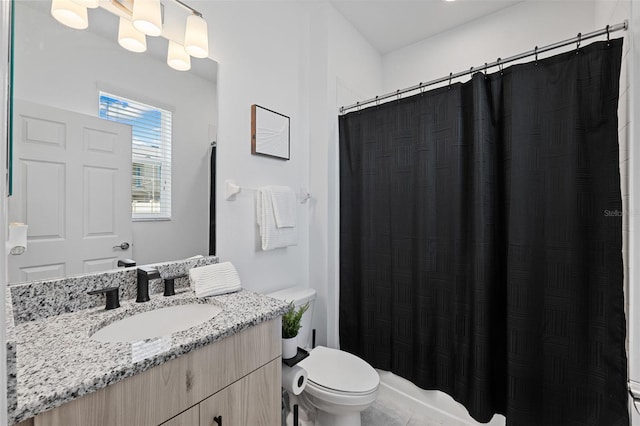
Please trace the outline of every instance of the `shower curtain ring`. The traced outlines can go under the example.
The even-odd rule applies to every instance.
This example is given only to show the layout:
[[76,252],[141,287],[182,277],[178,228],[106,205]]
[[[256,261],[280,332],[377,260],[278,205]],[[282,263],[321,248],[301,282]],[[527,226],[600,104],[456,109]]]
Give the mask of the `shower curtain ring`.
[[487,73],[488,64],[485,62],[484,72],[484,76],[485,80],[488,78]]
[[397,100],[400,101],[401,97],[400,93],[400,89],[397,89],[396,96],[397,96]]
[[501,58],[499,58],[501,57],[497,58],[497,64],[499,68],[500,72],[501,77],[502,76],[504,75],[503,72],[503,65],[501,63]]
[[607,46],[608,46],[612,45],[610,43],[610,25],[608,25],[606,26],[607,42]]
[[448,90],[451,90],[451,86],[452,74],[453,74],[451,71],[449,77]]
[[535,64],[533,65],[537,66],[538,64],[538,46],[535,46],[534,52],[535,54]]
[[576,54],[579,54],[579,50],[581,42],[581,39],[582,35],[580,31],[577,36],[578,40],[577,41]]
[[360,102],[358,102],[357,101],[356,106],[357,111],[360,111]]
[[422,96],[424,93],[424,89],[423,82],[420,82],[419,85],[419,89]]
[[376,106],[379,106],[379,96],[376,96],[375,99]]

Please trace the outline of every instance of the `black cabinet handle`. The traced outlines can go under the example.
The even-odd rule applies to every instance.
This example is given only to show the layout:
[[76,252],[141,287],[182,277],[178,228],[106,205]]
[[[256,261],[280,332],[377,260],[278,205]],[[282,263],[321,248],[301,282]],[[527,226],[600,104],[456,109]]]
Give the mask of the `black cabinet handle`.
[[222,426],[222,416],[220,415],[221,416],[217,416],[213,418],[214,422],[219,426]]

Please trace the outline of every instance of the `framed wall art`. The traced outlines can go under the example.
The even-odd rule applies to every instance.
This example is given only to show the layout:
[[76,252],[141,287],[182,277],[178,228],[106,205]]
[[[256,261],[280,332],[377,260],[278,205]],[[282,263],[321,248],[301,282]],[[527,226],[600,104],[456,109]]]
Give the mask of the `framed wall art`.
[[290,117],[255,104],[251,106],[251,131],[252,135],[251,142],[251,153],[255,155],[262,155],[286,160],[290,160]]

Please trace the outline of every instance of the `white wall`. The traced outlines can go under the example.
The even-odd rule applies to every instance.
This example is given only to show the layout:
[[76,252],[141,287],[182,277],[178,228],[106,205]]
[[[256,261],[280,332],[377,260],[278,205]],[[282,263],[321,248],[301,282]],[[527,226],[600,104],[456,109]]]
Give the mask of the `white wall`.
[[520,3],[469,23],[388,54],[383,57],[383,88],[385,93],[431,80],[487,63],[494,61],[499,57],[505,58],[532,49],[537,45],[542,46],[573,37],[579,32],[585,33],[594,29],[594,9],[592,1],[559,1],[528,1]]
[[[319,292],[313,319],[319,344],[327,344],[327,323],[330,330],[329,344],[337,346],[337,297],[338,201],[337,120],[338,106],[378,92],[381,87],[381,66],[379,54],[328,3],[266,2],[213,2],[197,4],[209,21],[211,57],[219,62],[219,152],[217,212],[218,232],[218,255],[236,265],[246,288],[266,292],[293,285],[311,286]],[[308,189],[313,198],[306,204],[299,205],[298,220],[300,240],[298,246],[264,252],[259,249],[259,235],[255,220],[255,194],[251,191],[240,193],[235,201],[225,201],[222,191],[225,179],[232,179],[242,186],[254,188],[264,185],[276,184]],[[250,155],[250,106],[253,102],[291,116],[291,160],[285,161]],[[346,96],[344,87],[350,87]]]
[[[292,2],[201,2],[196,5],[207,19],[210,35],[210,57],[219,62],[219,108],[217,190],[217,254],[224,260],[231,260],[237,268],[244,287],[251,290],[266,292],[291,285],[308,285],[308,218],[309,204],[298,204],[299,245],[264,252],[260,249],[255,210],[255,191],[243,190],[233,202],[224,199],[224,181],[231,178],[244,187],[256,188],[266,185],[286,185],[296,189],[309,187],[307,167],[308,159],[308,107],[308,91],[305,78],[306,64],[301,60],[308,46],[305,36],[309,16],[304,7]],[[251,104],[257,104],[291,117],[291,152],[289,161],[251,155],[250,144],[251,116]]]
[[311,28],[316,30],[313,36],[311,63],[312,76],[311,83],[311,99],[317,99],[317,103],[311,105],[309,174],[312,191],[315,195],[312,205],[310,221],[310,285],[318,291],[317,310],[313,321],[318,330],[318,343],[338,348],[339,256],[339,190],[338,117],[338,107],[371,97],[380,92],[382,80],[381,56],[331,5],[321,5],[313,13],[314,19]]
[[178,259],[200,254],[208,254],[209,164],[210,141],[209,126],[217,124],[216,85],[190,72],[182,73],[169,68],[165,63],[149,55],[132,53],[121,48],[116,42],[117,26],[113,27],[113,39],[108,39],[87,31],[81,32],[65,27],[56,21],[36,2],[16,2],[15,55],[15,98],[53,106],[93,116],[98,115],[98,90],[103,90],[161,107],[165,107],[173,111],[172,184],[172,216],[170,221],[133,221],[133,257],[140,264]]

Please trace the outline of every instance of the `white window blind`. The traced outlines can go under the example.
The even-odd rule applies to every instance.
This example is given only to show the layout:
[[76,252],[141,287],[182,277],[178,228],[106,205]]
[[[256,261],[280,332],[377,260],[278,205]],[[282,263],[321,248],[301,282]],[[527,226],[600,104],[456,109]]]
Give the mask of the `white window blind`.
[[101,91],[99,95],[99,114],[101,118],[125,124],[132,125],[132,218],[141,220],[166,219],[171,218],[171,154],[172,112],[160,108]]

